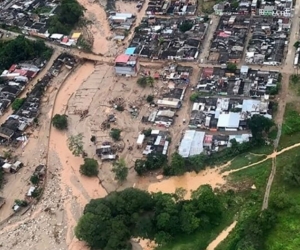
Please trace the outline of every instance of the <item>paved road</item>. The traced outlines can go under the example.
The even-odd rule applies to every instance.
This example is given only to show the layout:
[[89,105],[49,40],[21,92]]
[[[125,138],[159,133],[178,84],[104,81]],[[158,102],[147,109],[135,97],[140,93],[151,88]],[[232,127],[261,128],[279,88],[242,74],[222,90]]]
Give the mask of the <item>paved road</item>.
[[[288,51],[283,69],[283,72],[291,74],[294,73],[294,64],[293,66],[295,53],[294,42],[298,41],[299,35],[298,36],[299,30],[299,21],[300,11],[299,0],[296,0],[295,5],[294,15],[292,19],[292,28],[290,32],[290,38],[288,47]],[[276,153],[279,142],[281,135],[284,112],[286,104],[286,96],[288,91],[289,77],[291,75],[287,75],[285,80],[282,82],[282,86],[281,95],[279,103],[279,108],[278,112],[280,117],[278,117],[278,131],[276,139],[274,143],[274,151]],[[264,210],[268,208],[269,197],[271,188],[276,172],[276,155],[272,160],[272,168],[267,184],[265,192],[263,201],[262,210]]]

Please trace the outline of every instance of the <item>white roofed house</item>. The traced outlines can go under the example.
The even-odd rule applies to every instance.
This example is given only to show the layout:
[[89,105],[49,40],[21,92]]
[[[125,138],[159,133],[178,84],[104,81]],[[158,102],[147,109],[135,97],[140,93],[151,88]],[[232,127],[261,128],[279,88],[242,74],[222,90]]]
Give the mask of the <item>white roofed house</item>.
[[205,134],[205,132],[198,131],[192,130],[187,130],[184,135],[180,143],[179,147],[178,152],[183,158],[187,158],[187,157],[201,154],[203,151],[203,145]]
[[231,112],[227,113],[222,113],[220,114],[218,119],[217,128],[222,130],[229,131],[237,131],[239,127],[240,118],[240,114],[238,113]]

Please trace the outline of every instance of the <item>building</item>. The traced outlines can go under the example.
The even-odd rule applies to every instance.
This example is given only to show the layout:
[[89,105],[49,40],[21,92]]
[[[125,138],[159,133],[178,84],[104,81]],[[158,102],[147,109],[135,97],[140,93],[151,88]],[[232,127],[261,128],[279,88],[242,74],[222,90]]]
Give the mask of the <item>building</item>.
[[184,135],[179,146],[178,152],[182,157],[187,158],[187,157],[201,154],[203,151],[203,145],[205,134],[205,132],[198,131],[192,130],[187,130]]
[[228,112],[230,113],[223,113],[219,115],[218,119],[217,128],[221,130],[230,131],[237,131],[239,127],[240,118],[240,114],[238,113]]
[[124,54],[122,54],[117,57],[115,61],[115,73],[119,75],[123,75],[136,76],[139,70],[139,66],[138,59],[137,57]]

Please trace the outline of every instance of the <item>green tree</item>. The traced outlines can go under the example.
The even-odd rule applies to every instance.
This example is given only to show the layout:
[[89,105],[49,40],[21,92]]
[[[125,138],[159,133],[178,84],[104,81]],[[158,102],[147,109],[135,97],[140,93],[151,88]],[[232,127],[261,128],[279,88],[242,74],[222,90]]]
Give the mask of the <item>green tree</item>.
[[174,196],[176,200],[176,201],[180,201],[184,200],[184,198],[187,192],[184,188],[180,187],[178,188],[176,188]]
[[227,70],[232,71],[230,72],[235,72],[237,69],[237,65],[233,63],[229,62],[228,64],[227,62]]
[[120,140],[121,131],[120,129],[112,128],[110,132],[110,136],[113,140],[118,141]]
[[148,171],[148,170],[145,163],[146,163],[146,161],[141,159],[137,159],[135,162],[134,169],[137,173],[140,177],[141,176]]
[[66,35],[68,35],[74,26],[78,23],[79,19],[83,16],[84,12],[84,8],[75,0],[62,0],[61,3],[60,7],[57,12],[56,15],[49,18],[49,32],[52,33],[62,33]]
[[67,115],[63,114],[64,115],[56,114],[52,119],[52,123],[54,127],[60,130],[63,130],[68,128],[68,124]]
[[113,168],[112,170],[115,174],[115,179],[121,182],[125,181],[127,178],[128,173],[128,169],[126,165],[125,160],[121,158],[113,163]]
[[200,219],[196,216],[197,210],[191,203],[189,203],[183,205],[180,216],[181,223],[181,227],[183,232],[189,234],[193,233],[197,228],[199,228],[200,223]]
[[30,178],[30,182],[34,185],[38,184],[39,183],[39,179],[38,176],[34,175],[33,174]]
[[191,30],[193,26],[193,22],[190,20],[185,20],[180,24],[179,29],[180,31],[184,33],[185,32]]
[[84,160],[84,164],[81,165],[80,168],[79,172],[84,175],[91,177],[92,176],[97,176],[99,172],[98,167],[99,167],[98,164],[97,160],[90,158],[85,158]]
[[164,170],[164,174],[167,175],[171,176],[174,175],[182,175],[186,170],[185,165],[185,161],[183,157],[176,152],[172,154],[171,158],[171,162],[170,166],[165,167]]
[[195,92],[191,94],[190,99],[191,102],[196,102],[198,100],[199,94],[200,93]]
[[269,131],[274,124],[274,123],[272,120],[261,115],[253,115],[247,122],[252,134],[254,140],[259,141],[261,141],[263,138]]
[[239,7],[239,2],[237,1],[235,1],[231,3],[231,6],[236,9],[237,8]]
[[300,42],[298,41],[296,41],[293,46],[297,49],[299,48],[300,44]]
[[154,79],[150,76],[144,76],[142,77],[137,80],[137,84],[142,87],[145,88],[147,86],[153,87],[154,83]]
[[285,182],[292,186],[299,187],[300,185],[300,169],[299,165],[300,157],[298,156],[293,161],[293,162],[286,166],[285,166],[283,175],[284,177]]
[[72,153],[73,155],[78,156],[84,153],[83,146],[83,136],[80,132],[79,134],[70,136],[68,139],[68,145],[69,149]]
[[16,98],[12,104],[12,109],[15,111],[19,110],[24,103],[26,99],[27,98],[17,98],[17,100]]
[[49,59],[49,55],[51,56],[52,52],[51,48],[46,47],[45,43],[41,40],[32,41],[20,35],[16,38],[12,40],[0,41],[0,71],[9,68],[12,64],[16,64],[24,61],[31,60],[37,58],[45,59],[45,60]]
[[148,95],[146,99],[147,102],[149,103],[153,102],[154,98],[154,96],[152,95]]

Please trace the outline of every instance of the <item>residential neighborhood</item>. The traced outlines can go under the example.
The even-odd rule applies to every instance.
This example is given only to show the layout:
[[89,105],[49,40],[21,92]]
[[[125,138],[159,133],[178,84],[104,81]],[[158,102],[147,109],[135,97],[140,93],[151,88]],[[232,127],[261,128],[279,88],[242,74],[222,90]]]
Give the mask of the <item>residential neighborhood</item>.
[[268,244],[275,249],[276,240],[290,249],[296,249],[296,244],[281,240],[295,234],[289,221],[299,222],[294,213],[300,205],[294,193],[299,184],[297,167],[299,140],[299,103],[300,7],[297,1],[266,1],[248,0],[226,1],[194,1],[134,0],[101,2],[80,0],[44,1],[14,1],[0,3],[1,40],[0,59],[0,239],[3,249],[59,249],[63,250],[116,249],[155,250],[158,246],[167,249],[191,249],[224,250],[247,246],[262,250]]

